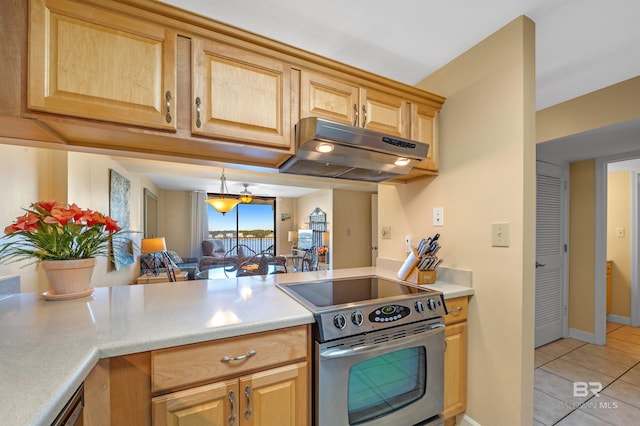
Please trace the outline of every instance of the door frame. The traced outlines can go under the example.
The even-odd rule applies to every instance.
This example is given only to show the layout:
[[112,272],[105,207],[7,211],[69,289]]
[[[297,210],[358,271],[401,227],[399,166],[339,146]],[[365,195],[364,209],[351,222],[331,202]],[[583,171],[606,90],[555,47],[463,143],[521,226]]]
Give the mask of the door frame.
[[[607,195],[608,167],[609,163],[640,158],[640,151],[635,151],[603,157],[596,159],[595,218],[595,287],[594,344],[606,345],[606,262],[607,252],[606,248],[607,242],[606,238],[607,222]],[[639,213],[636,207],[640,204],[640,200],[633,199],[638,196],[638,188],[633,189],[635,181],[632,181],[632,196],[631,243],[631,287],[630,291],[631,325],[640,326],[640,285],[638,281],[640,274],[640,267],[638,259],[638,248],[640,229],[635,229]]]

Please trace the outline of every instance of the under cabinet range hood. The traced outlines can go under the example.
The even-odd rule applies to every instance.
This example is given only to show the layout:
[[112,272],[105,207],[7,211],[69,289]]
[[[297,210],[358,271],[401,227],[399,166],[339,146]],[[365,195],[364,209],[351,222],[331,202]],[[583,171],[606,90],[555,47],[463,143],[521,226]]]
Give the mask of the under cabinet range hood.
[[408,173],[412,168],[427,157],[429,144],[413,141],[367,129],[343,124],[315,117],[302,118],[296,126],[296,154],[280,166],[279,171],[285,173],[321,177],[327,177],[360,181],[379,182],[398,177]]

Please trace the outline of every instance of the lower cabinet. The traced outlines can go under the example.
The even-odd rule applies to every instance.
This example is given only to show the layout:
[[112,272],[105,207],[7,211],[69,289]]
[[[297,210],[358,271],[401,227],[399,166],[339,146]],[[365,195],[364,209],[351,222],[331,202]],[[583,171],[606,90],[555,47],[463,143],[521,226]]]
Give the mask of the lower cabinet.
[[455,425],[455,415],[465,412],[466,408],[467,364],[467,319],[468,297],[445,300],[449,313],[445,318],[445,356],[444,363],[445,367],[444,378],[444,405],[443,416],[445,420],[445,425]]
[[152,405],[154,426],[175,425],[270,425],[294,426],[308,424],[308,364],[304,362],[243,376],[239,378],[206,385],[153,398]]
[[155,425],[192,426],[196,425],[287,426],[309,425],[311,420],[310,360],[311,335],[309,325],[288,328],[102,359],[85,379],[85,398],[84,425]]

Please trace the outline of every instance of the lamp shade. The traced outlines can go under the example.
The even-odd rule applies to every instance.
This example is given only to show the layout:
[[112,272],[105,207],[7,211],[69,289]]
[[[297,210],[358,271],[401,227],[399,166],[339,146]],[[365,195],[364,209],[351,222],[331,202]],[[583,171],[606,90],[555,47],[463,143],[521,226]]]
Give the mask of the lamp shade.
[[205,200],[205,202],[212,206],[215,210],[223,214],[223,215],[232,210],[236,205],[240,203],[240,200],[236,199],[219,197],[221,198],[210,198]]
[[324,246],[328,246],[330,242],[330,238],[329,232],[323,232],[322,235],[322,245]]
[[148,238],[142,239],[141,247],[141,251],[143,254],[154,253],[158,253],[166,250],[166,245],[164,237],[159,237],[157,238]]
[[297,241],[298,237],[298,232],[296,231],[288,231],[287,237],[288,241],[289,242],[293,242]]
[[226,178],[224,171],[224,169],[222,169],[220,189],[220,193],[219,198],[209,198],[204,201],[213,207],[217,211],[223,214],[223,215],[232,210],[236,205],[240,203],[240,200],[232,198],[225,198],[225,195],[227,195]]

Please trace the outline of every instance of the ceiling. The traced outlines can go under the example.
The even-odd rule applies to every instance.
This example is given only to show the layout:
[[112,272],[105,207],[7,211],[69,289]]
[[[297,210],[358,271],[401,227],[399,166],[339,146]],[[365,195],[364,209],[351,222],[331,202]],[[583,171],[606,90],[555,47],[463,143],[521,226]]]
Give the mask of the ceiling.
[[[325,0],[321,2],[305,0],[164,0],[164,2],[293,46],[411,85],[415,84],[519,16],[526,15],[536,23],[536,105],[539,110],[640,75],[640,55],[634,53],[640,43],[640,26],[637,22],[640,12],[640,2],[633,0],[604,1],[600,0],[408,0],[393,3],[386,0]],[[304,188],[313,188],[311,181],[295,179],[296,185],[290,187],[291,177],[284,181],[269,174],[264,178],[239,171],[227,171],[230,192],[242,191],[242,180],[258,191],[258,183],[285,187],[278,192],[285,196],[305,193]],[[189,167],[173,176],[157,172],[151,176],[159,187],[167,189],[182,189],[191,185],[219,189],[219,181],[199,176],[182,179],[177,178],[193,169]],[[575,161],[577,156],[595,157],[588,150],[602,151],[602,146],[577,138],[565,146],[548,142],[545,148],[546,155],[563,156],[564,161]],[[607,138],[608,142],[605,154],[627,148],[631,136],[640,134],[640,122],[621,129],[613,127],[590,136]],[[375,186],[361,186],[361,190],[374,190]],[[330,187],[331,181],[314,185]],[[264,190],[279,191],[274,187],[264,186]]]

